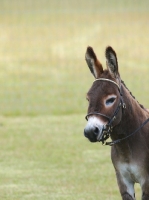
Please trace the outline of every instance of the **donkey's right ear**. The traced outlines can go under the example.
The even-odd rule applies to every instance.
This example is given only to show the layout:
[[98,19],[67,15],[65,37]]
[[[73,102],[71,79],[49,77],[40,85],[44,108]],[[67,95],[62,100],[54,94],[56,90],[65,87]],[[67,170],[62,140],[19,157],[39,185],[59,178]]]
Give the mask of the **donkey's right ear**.
[[85,58],[85,59],[89,68],[91,72],[94,76],[96,79],[100,77],[100,76],[103,72],[103,68],[101,64],[98,60],[95,53],[94,52],[93,48],[89,46],[89,48],[88,46],[86,51]]

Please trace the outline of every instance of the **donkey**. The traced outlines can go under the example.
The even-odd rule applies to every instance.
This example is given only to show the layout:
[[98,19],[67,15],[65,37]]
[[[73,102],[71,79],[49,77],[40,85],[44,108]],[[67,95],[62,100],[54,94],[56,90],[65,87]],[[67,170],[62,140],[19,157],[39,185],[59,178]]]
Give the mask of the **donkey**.
[[[86,61],[89,68],[95,79],[86,97],[89,102],[88,113],[86,117],[87,121],[87,124],[84,130],[84,135],[88,138],[90,142],[101,142],[106,145],[111,145],[111,159],[115,169],[118,184],[121,195],[123,200],[135,200],[134,184],[139,183],[141,187],[142,191],[142,200],[149,200],[149,122],[149,112],[140,104],[138,102],[129,90],[121,79],[118,68],[117,56],[115,52],[112,47],[108,46],[105,51],[107,69],[104,70],[101,63],[97,58],[92,47],[88,47],[85,56]],[[105,142],[110,137],[112,142]]]

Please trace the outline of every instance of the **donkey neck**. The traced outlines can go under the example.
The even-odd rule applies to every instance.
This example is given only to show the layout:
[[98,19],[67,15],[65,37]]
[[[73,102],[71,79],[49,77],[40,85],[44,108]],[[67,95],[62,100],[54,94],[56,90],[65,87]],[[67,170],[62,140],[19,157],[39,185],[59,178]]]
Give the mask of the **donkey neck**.
[[[142,123],[148,116],[149,118],[149,113],[144,107],[144,106],[139,103],[129,90],[126,86],[122,80],[122,90],[124,101],[126,105],[126,111],[123,116],[124,119],[129,120],[127,119],[131,119],[136,123]],[[136,125],[137,127],[137,124]]]
[[122,92],[124,101],[126,105],[126,108],[123,113],[122,116],[121,122],[116,126],[115,127],[113,130],[114,133],[111,135],[113,140],[122,138],[130,134],[142,124],[149,116],[149,112],[141,105],[138,102],[128,89],[122,81]]
[[[127,88],[122,84],[122,91],[125,104],[126,104],[126,108],[123,113],[121,121],[118,125],[114,127],[113,132],[111,135],[111,140],[116,140],[124,138],[132,133],[141,126],[146,119],[149,118],[149,113],[144,107],[140,105]],[[139,152],[143,152],[142,149],[148,149],[149,142],[148,142],[147,138],[149,127],[149,123],[146,124],[146,125],[137,132],[130,137],[117,144],[112,146],[112,150],[111,154],[113,163],[117,162],[117,160],[120,160],[120,162],[125,163],[129,163],[133,161],[137,160],[139,154],[140,155],[144,156]]]

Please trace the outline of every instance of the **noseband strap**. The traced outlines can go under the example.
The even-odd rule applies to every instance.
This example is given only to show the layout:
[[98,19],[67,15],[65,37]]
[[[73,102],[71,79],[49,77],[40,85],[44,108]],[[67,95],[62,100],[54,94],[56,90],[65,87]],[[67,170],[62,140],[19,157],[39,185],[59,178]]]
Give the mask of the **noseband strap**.
[[109,121],[110,119],[110,117],[104,114],[96,112],[92,112],[88,114],[85,116],[85,119],[88,121],[89,116],[93,115],[97,115],[107,118]]

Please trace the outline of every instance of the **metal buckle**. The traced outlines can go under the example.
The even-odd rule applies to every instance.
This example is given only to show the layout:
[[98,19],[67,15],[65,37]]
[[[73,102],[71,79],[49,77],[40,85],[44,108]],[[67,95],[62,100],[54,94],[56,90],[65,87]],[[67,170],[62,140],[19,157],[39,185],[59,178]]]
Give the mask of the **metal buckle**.
[[124,110],[125,108],[126,110],[126,104],[124,102],[122,106]]

